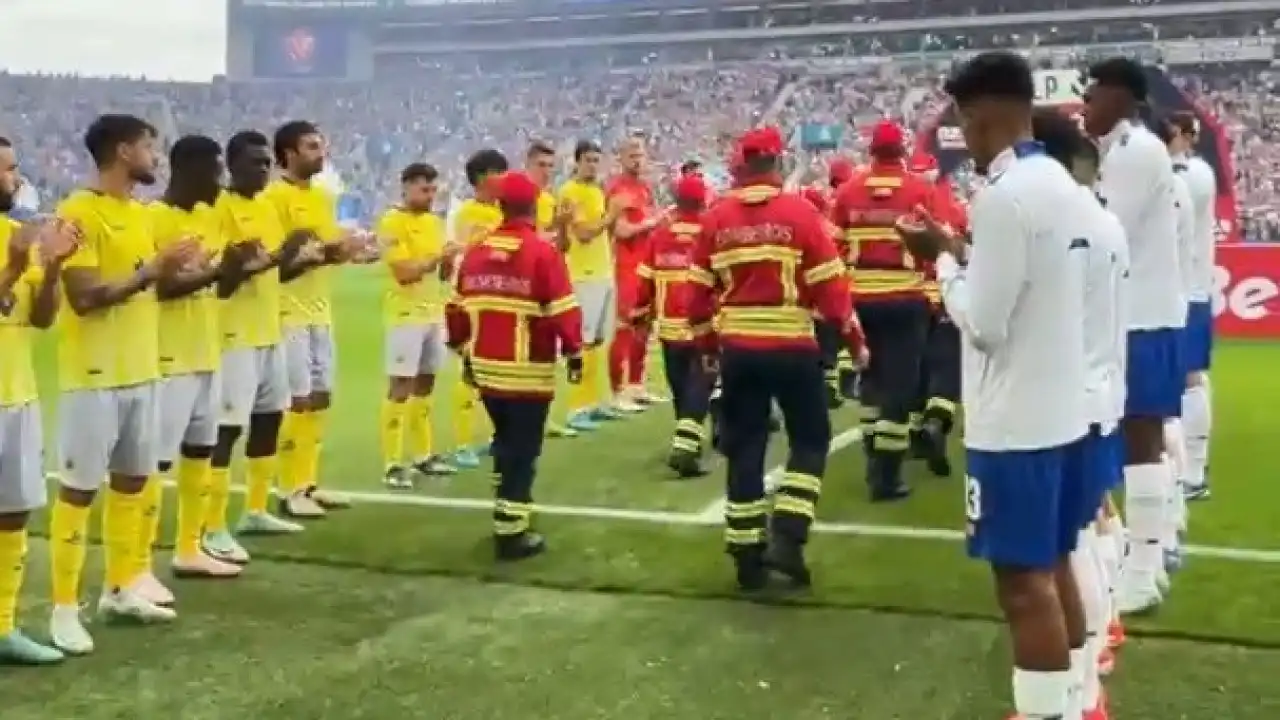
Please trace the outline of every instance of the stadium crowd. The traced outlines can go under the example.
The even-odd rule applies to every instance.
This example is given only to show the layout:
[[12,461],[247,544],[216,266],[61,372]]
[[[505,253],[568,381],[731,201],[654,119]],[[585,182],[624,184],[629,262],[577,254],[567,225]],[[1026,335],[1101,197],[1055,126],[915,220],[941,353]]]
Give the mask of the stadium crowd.
[[[769,121],[794,134],[803,123],[819,123],[852,128],[837,139],[840,152],[860,153],[865,129],[884,116],[914,128],[939,95],[939,83],[956,51],[1014,46],[1042,52],[1041,64],[1073,64],[1088,59],[1088,45],[1192,36],[1192,21],[1172,19],[1157,26],[1137,21],[1050,27],[1027,33],[994,28],[958,36],[941,33],[856,35],[841,43],[703,46],[617,56],[602,48],[599,57],[566,69],[543,57],[534,73],[492,74],[516,66],[487,66],[477,58],[453,58],[448,65],[419,58],[387,59],[387,63],[408,62],[403,73],[387,67],[373,83],[299,84],[282,93],[278,85],[155,82],[143,79],[0,75],[0,130],[25,142],[23,171],[42,199],[60,197],[83,180],[87,169],[78,136],[89,119],[103,111],[129,112],[153,119],[168,142],[191,131],[223,138],[244,127],[271,127],[290,117],[315,117],[329,134],[335,173],[344,182],[350,215],[366,221],[393,200],[392,173],[414,159],[430,161],[445,173],[445,198],[466,192],[460,168],[468,152],[485,145],[516,155],[533,135],[556,143],[566,161],[574,140],[588,138],[610,145],[625,135],[645,135],[658,172],[669,172],[689,158],[702,160],[712,181],[724,182],[729,139],[750,126]],[[1221,117],[1233,150],[1242,226],[1249,241],[1280,241],[1280,213],[1274,204],[1280,155],[1276,141],[1276,73],[1268,66],[1234,64],[1173,67],[1177,82]],[[1211,36],[1263,37],[1270,30],[1264,24],[1225,18],[1213,24]],[[820,153],[801,158],[820,172],[826,161]],[[1076,7],[1072,3],[1045,2],[1046,8]],[[893,3],[895,14],[918,3]]]

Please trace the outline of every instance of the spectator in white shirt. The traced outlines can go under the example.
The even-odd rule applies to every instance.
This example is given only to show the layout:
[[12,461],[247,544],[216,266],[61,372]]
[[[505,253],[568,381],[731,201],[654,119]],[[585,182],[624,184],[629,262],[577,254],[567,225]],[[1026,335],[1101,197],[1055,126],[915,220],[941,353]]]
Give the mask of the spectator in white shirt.
[[1125,492],[1131,547],[1123,567],[1117,604],[1122,615],[1147,610],[1163,600],[1157,580],[1163,569],[1162,537],[1167,512],[1166,497],[1176,489],[1173,474],[1164,457],[1164,422],[1180,414],[1185,375],[1181,358],[1181,339],[1187,311],[1181,281],[1178,254],[1178,213],[1175,203],[1175,179],[1171,159],[1162,141],[1133,119],[1147,98],[1147,82],[1143,67],[1129,58],[1113,58],[1094,65],[1089,72],[1092,83],[1086,94],[1085,125],[1090,134],[1099,138],[1103,155],[1099,188],[1100,198],[1122,223],[1130,248],[1130,305],[1127,368],[1126,416],[1122,426],[1126,444]]
[[1111,618],[1109,584],[1102,576],[1103,556],[1110,539],[1102,539],[1096,523],[1108,492],[1122,481],[1123,446],[1118,427],[1124,411],[1124,365],[1127,342],[1125,286],[1128,269],[1128,245],[1119,219],[1103,208],[1093,191],[1099,159],[1096,146],[1082,134],[1076,122],[1053,108],[1044,108],[1036,112],[1034,126],[1035,138],[1044,145],[1047,153],[1068,168],[1078,183],[1078,204],[1070,215],[1081,222],[1081,237],[1087,241],[1083,322],[1084,333],[1086,416],[1090,431],[1078,448],[1078,475],[1085,483],[1084,503],[1080,508],[1080,541],[1070,560],[1083,607],[1086,633],[1083,646],[1072,645],[1073,693],[1066,717],[1096,717],[1102,697],[1098,663],[1106,644],[1105,632]]
[[990,182],[971,207],[972,246],[966,267],[964,244],[952,236],[942,241],[943,230],[932,218],[902,227],[903,236],[925,254],[936,241],[947,247],[938,257],[938,273],[944,304],[962,334],[963,403],[966,415],[968,548],[971,555],[992,563],[998,596],[1013,637],[1013,697],[1018,715],[1030,719],[1064,718],[1073,686],[1071,647],[1084,645],[1084,617],[1069,558],[1076,545],[1085,490],[1080,478],[1070,476],[1077,445],[1085,434],[1085,369],[1083,327],[1085,242],[1071,214],[1061,212],[1079,203],[1079,189],[1068,173],[1034,141],[1032,131],[1034,88],[1032,72],[1024,58],[1011,52],[983,53],[961,67],[946,85],[956,103],[966,144]]
[[1207,463],[1208,440],[1211,424],[1208,371],[1210,366],[1213,315],[1211,305],[1214,265],[1217,188],[1216,175],[1208,163],[1193,153],[1199,134],[1199,124],[1192,113],[1176,113],[1167,120],[1168,146],[1176,167],[1185,167],[1180,174],[1189,189],[1194,217],[1194,233],[1180,260],[1185,271],[1184,288],[1188,298],[1188,311],[1183,351],[1186,374],[1186,386],[1182,401],[1182,424],[1185,464],[1181,479],[1185,498],[1193,500],[1210,496],[1205,474]]

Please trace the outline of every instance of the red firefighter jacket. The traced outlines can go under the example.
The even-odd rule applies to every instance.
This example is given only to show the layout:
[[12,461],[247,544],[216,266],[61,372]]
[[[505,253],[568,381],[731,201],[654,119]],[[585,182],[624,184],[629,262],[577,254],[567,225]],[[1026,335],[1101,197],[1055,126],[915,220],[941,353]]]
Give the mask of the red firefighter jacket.
[[445,307],[449,346],[469,356],[476,383],[482,392],[501,396],[551,399],[555,392],[557,346],[565,357],[579,354],[582,346],[582,314],[575,300],[565,261],[556,248],[540,239],[533,223],[525,220],[507,220],[483,240],[469,247],[461,260],[454,297]]
[[[942,222],[945,228],[962,234],[967,232],[967,211],[956,195],[949,181],[943,180],[933,186],[936,193],[934,211],[938,220]],[[936,277],[936,268],[932,262],[925,264],[923,272],[923,289],[931,304],[942,312],[942,304],[940,290]]]
[[694,342],[688,314],[691,287],[690,268],[694,248],[701,229],[699,213],[677,213],[672,221],[656,228],[650,237],[649,256],[643,259],[637,271],[639,279],[639,292],[635,320],[653,321],[660,341],[683,345]]
[[924,297],[922,273],[924,262],[908,250],[895,228],[898,220],[913,213],[918,206],[933,212],[936,194],[932,184],[908,171],[902,163],[874,163],[860,169],[837,190],[830,220],[843,232],[845,256],[854,282],[856,299],[860,302]]
[[745,184],[731,191],[704,214],[690,272],[692,282],[688,316],[696,341],[705,351],[713,352],[721,347],[757,350],[816,349],[813,317],[841,326],[853,350],[861,347],[864,339],[853,310],[848,277],[834,242],[825,231],[821,215],[801,196],[784,192],[775,184]]

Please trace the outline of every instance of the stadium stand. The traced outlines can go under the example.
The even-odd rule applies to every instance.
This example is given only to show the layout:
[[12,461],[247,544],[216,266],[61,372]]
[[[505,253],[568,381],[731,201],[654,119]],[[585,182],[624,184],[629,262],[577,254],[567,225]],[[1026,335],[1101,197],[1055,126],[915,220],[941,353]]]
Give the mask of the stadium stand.
[[[444,169],[452,195],[461,195],[460,159],[479,146],[491,145],[516,154],[531,137],[568,145],[582,136],[610,143],[629,133],[647,136],[662,173],[694,156],[707,163],[711,177],[723,180],[727,138],[756,123],[778,123],[794,138],[797,159],[817,175],[832,152],[858,153],[861,128],[886,115],[918,128],[937,110],[939,78],[967,51],[996,47],[1024,49],[1044,67],[1078,67],[1090,57],[1127,51],[1162,66],[1197,107],[1220,119],[1233,162],[1240,221],[1248,241],[1280,241],[1280,215],[1274,201],[1280,160],[1277,144],[1273,14],[1245,2],[1207,3],[1136,0],[1038,0],[1016,3],[905,0],[762,9],[706,7],[653,13],[631,12],[639,4],[626,1],[609,12],[546,14],[560,22],[532,25],[538,18],[504,5],[434,7],[440,22],[384,22],[366,31],[376,48],[367,77],[245,83],[221,78],[202,84],[157,82],[144,79],[0,75],[0,131],[24,140],[24,172],[42,198],[57,198],[82,179],[86,168],[77,137],[90,116],[106,110],[125,110],[153,119],[167,140],[196,130],[222,138],[243,127],[268,127],[296,116],[316,120],[330,135],[334,171],[343,181],[346,213],[365,219],[390,200],[392,172],[409,161],[427,159]],[[606,44],[590,38],[657,33],[651,41]],[[230,42],[238,42],[234,16]],[[695,43],[689,35],[710,35]]]

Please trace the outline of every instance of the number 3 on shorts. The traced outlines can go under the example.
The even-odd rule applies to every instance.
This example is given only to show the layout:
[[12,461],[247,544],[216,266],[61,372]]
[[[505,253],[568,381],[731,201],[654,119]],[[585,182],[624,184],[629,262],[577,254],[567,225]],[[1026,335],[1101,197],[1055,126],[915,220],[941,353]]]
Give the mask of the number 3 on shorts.
[[981,488],[977,479],[967,474],[965,480],[965,510],[966,518],[969,523],[977,523],[982,518]]

